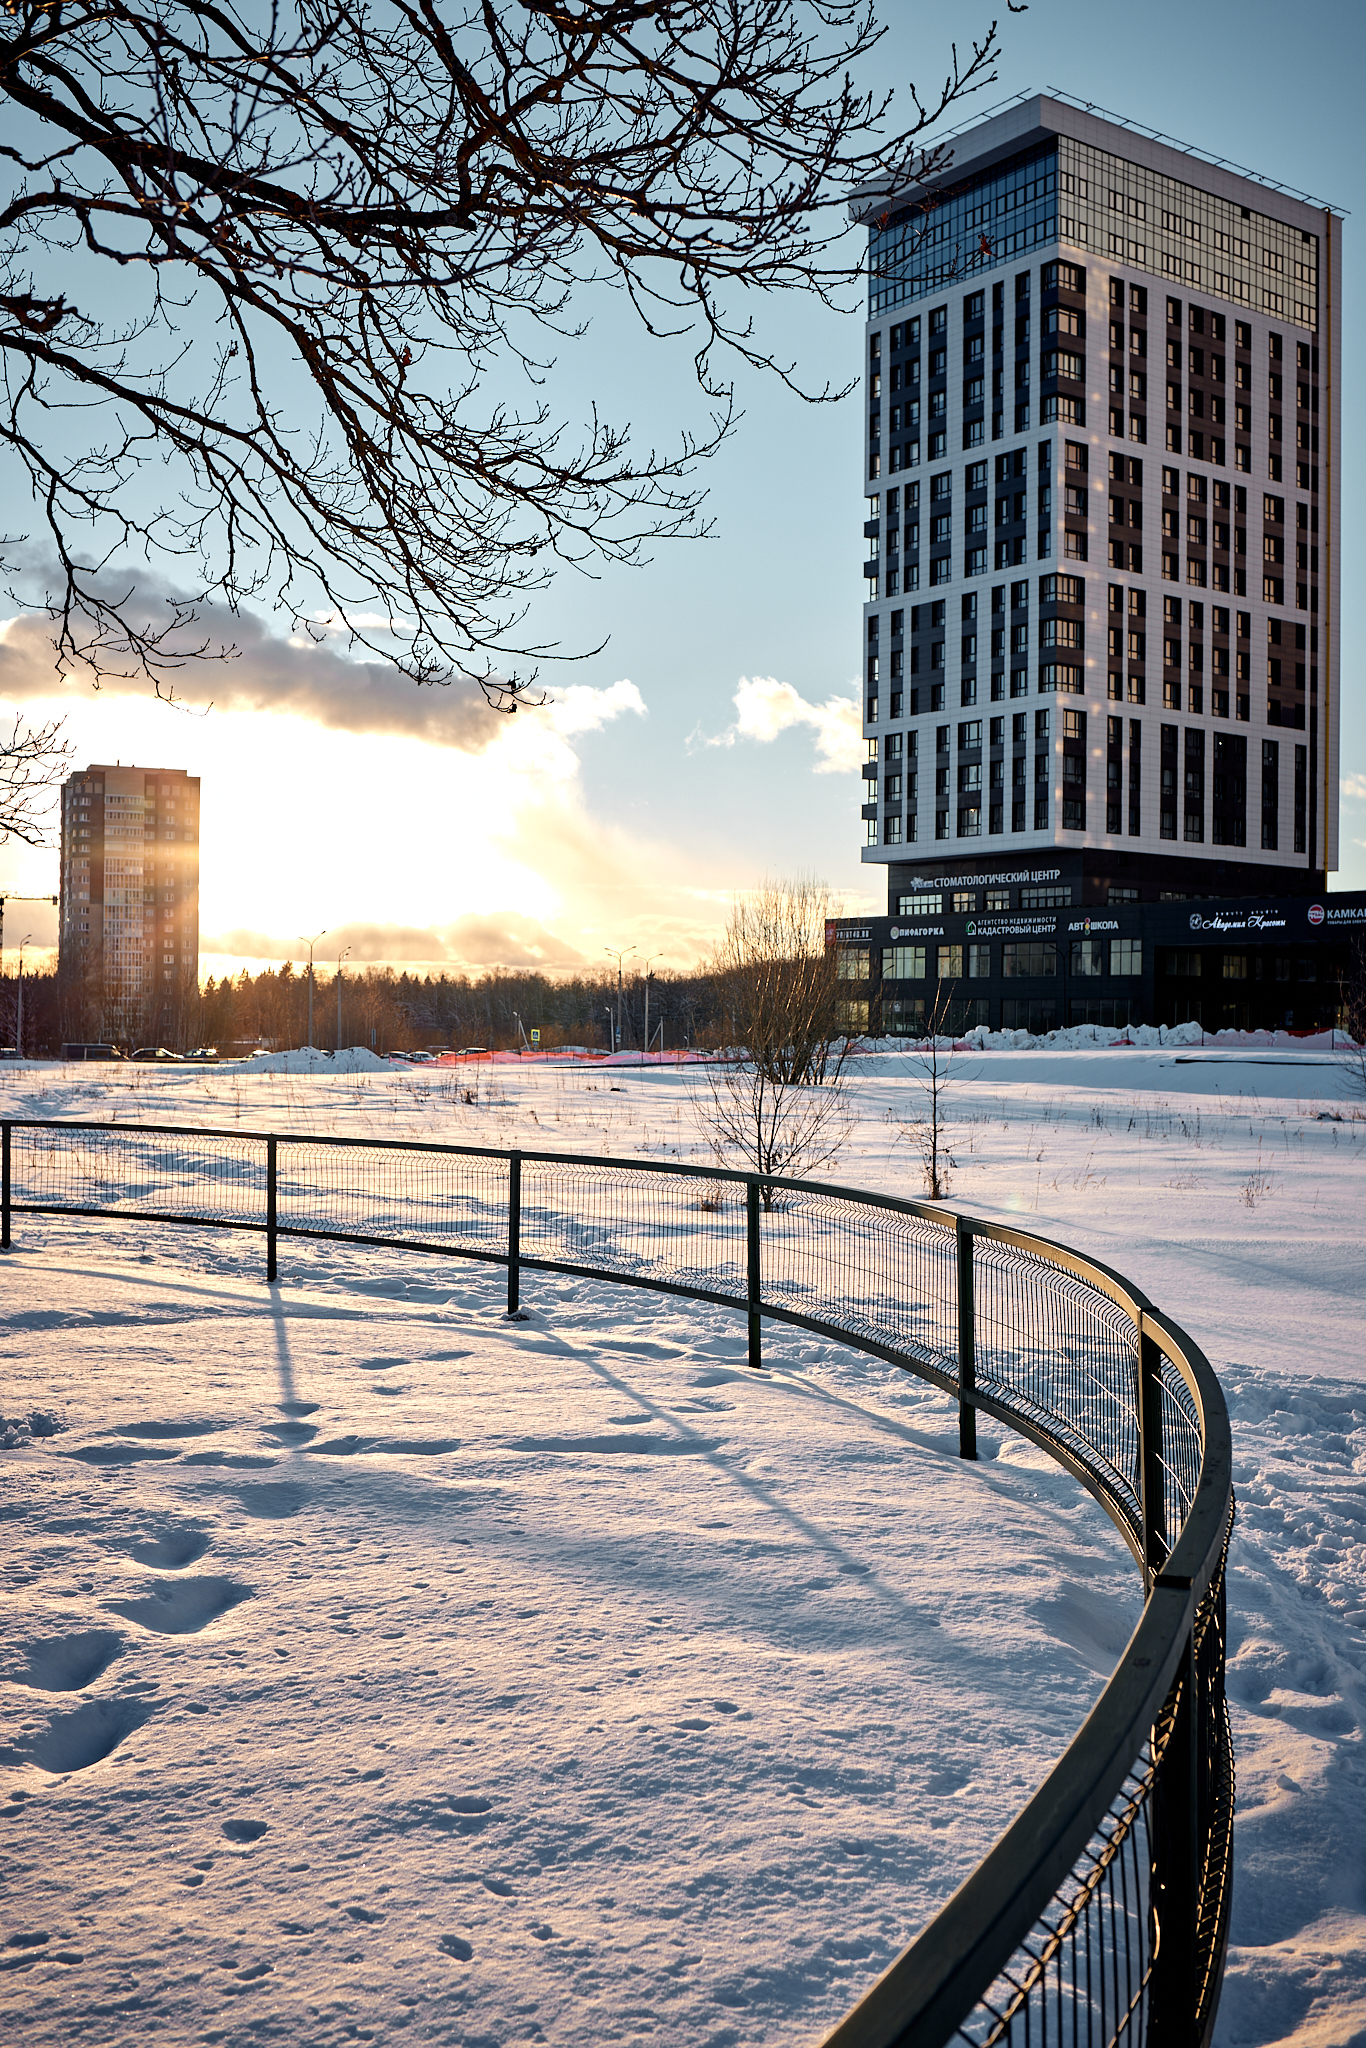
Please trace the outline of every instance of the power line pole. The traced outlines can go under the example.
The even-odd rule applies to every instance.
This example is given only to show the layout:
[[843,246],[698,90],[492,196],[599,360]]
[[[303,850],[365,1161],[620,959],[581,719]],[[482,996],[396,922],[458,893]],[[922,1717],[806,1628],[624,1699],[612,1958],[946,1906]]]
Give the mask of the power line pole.
[[647,956],[644,965],[644,1019],[645,1025],[642,1064],[644,1064],[649,1052],[650,1042],[649,1015],[649,999],[651,970],[654,959],[662,957],[662,955]]
[[339,1055],[342,1048],[343,1025],[342,1018],[342,963],[352,949],[348,947],[340,952],[338,960],[337,977],[337,1022],[336,1050]]
[[314,973],[313,955],[315,945],[327,933],[325,929],[310,940],[303,939],[301,934],[301,942],[306,943],[309,949],[308,968],[307,1021],[307,1045],[311,1050],[313,1042],[313,1019]]
[[16,1044],[16,1055],[20,1060],[23,1056],[23,1013],[24,1003],[23,980],[23,950],[31,941],[31,935],[27,935],[20,943],[18,951],[18,986]]

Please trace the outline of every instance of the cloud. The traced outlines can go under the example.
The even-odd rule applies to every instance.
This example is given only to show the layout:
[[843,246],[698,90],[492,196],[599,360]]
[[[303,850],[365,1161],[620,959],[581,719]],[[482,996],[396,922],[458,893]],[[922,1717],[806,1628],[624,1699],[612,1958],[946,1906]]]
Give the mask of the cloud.
[[[394,734],[475,755],[485,750],[511,721],[491,709],[474,679],[458,679],[448,686],[420,687],[384,661],[350,661],[329,648],[273,636],[259,619],[245,613],[230,622],[209,613],[199,636],[237,651],[225,661],[188,657],[174,684],[186,709],[288,713],[335,730],[357,734]],[[63,678],[56,674],[50,625],[43,617],[27,614],[0,624],[0,698],[12,704],[36,700],[78,702],[91,696],[92,676],[78,668]],[[153,689],[144,677],[102,680],[99,694],[148,699]],[[611,694],[571,690],[567,697]],[[603,715],[615,716],[620,703]]]
[[767,744],[789,729],[806,726],[814,731],[818,756],[815,773],[846,773],[857,767],[863,752],[859,706],[856,697],[830,696],[821,705],[807,701],[792,685],[770,677],[741,678],[733,697],[737,715],[733,725],[717,736],[694,735],[704,746],[730,748],[743,739]]
[[635,685],[630,680],[622,679],[605,688],[574,686],[554,692],[552,700],[545,708],[545,715],[561,735],[568,736],[599,729],[612,719],[627,711],[643,716],[647,715],[647,707]]
[[1340,787],[1342,796],[1349,800],[1366,801],[1366,775],[1358,774],[1350,774],[1342,777]]
[[[536,920],[509,910],[485,915],[467,914],[442,927],[357,922],[331,930],[314,950],[315,970],[331,972],[342,949],[349,949],[347,970],[378,964],[475,972],[497,967],[535,971],[572,968],[583,964],[583,956]],[[297,962],[307,957],[307,944],[298,937],[249,929],[234,929],[201,937],[201,955],[222,961]]]

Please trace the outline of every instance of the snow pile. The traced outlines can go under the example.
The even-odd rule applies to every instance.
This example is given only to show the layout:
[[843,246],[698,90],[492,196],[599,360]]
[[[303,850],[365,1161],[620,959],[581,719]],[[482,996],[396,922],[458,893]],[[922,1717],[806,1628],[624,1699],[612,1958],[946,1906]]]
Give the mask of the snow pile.
[[392,1063],[367,1048],[355,1046],[336,1052],[309,1047],[285,1051],[252,1053],[240,1062],[224,1063],[260,1074],[350,1074],[368,1072],[391,1071]]
[[10,1450],[31,1444],[35,1440],[50,1438],[66,1429],[66,1423],[51,1412],[44,1410],[33,1410],[24,1415],[7,1417],[0,1413],[0,1450]]
[[[953,1048],[986,1051],[1036,1050],[1143,1049],[1206,1047],[1286,1049],[1342,1053],[1355,1051],[1354,1042],[1342,1032],[1294,1033],[1283,1030],[1203,1030],[1199,1024],[1188,1022],[1178,1026],[1126,1026],[1121,1029],[1096,1025],[1071,1026],[1036,1035],[1023,1030],[993,1031],[984,1026],[975,1027],[961,1038],[940,1037],[936,1042],[941,1049]],[[928,1039],[892,1038],[860,1042],[860,1051],[921,1049],[930,1043]]]

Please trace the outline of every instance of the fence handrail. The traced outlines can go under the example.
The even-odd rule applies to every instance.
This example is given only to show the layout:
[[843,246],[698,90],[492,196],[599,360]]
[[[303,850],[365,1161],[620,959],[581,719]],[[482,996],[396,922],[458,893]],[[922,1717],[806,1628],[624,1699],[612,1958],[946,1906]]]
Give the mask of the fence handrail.
[[[779,1319],[890,1362],[957,1396],[963,1456],[975,1456],[975,1414],[980,1409],[1034,1440],[1086,1486],[1115,1523],[1145,1574],[1145,1605],[1122,1657],[1082,1726],[1027,1804],[949,1901],[824,2039],[823,2048],[934,2048],[962,2023],[1041,1920],[1090,1842],[1181,1682],[1212,1590],[1218,1590],[1232,1512],[1231,1438],[1227,1410],[1215,1375],[1199,1346],[1117,1270],[1053,1240],[935,1202],[722,1166],[397,1138],[362,1138],[111,1120],[2,1118],[5,1244],[10,1211],[124,1216],[267,1232],[269,1278],[274,1278],[276,1238],[305,1235],[474,1257],[509,1267],[509,1312],[517,1311],[520,1269],[563,1271],[632,1284],[749,1311],[751,1363],[759,1363],[759,1318]],[[1133,1421],[1139,1434],[1138,1471],[1129,1491],[1108,1453],[1059,1410],[1056,1425],[1001,1380],[976,1383],[972,1244],[977,1238],[1020,1253],[1104,1296],[1132,1323],[1134,1335]],[[759,1191],[768,1202],[777,1193],[914,1218],[957,1243],[958,1332],[956,1376],[943,1353],[918,1355],[907,1338],[897,1344],[764,1295],[759,1250]],[[526,1249],[523,1169],[531,1164],[733,1185],[745,1191],[748,1276],[725,1290],[653,1273],[594,1265],[576,1244],[574,1259],[539,1257]],[[466,1157],[507,1164],[508,1176],[507,1250],[489,1244],[437,1246],[411,1238],[290,1222],[278,1202],[279,1154],[284,1147]],[[18,1131],[83,1132],[123,1138],[209,1139],[265,1147],[266,1199],[263,1218],[191,1216],[118,1203],[28,1203],[14,1198],[13,1134]],[[1161,1362],[1165,1358],[1191,1398],[1200,1451],[1198,1474],[1173,1541],[1165,1528]],[[1226,1928],[1219,1928],[1211,1966],[1215,2003]],[[1207,1992],[1201,2001],[1199,2035],[1207,2040],[1214,2007]]]
[[[823,2038],[822,2048],[871,2048],[871,2044],[944,2040],[1013,1954],[1096,1829],[1168,1694],[1198,1607],[1221,1560],[1232,1508],[1231,1441],[1226,1408],[1221,1396],[1204,1414],[1216,1442],[1207,1444],[1199,1490],[1165,1569],[1158,1575],[1117,1667],[1078,1733],[1029,1802],[940,1912],[898,1956],[845,2018]],[[1200,1377],[1213,1374],[1202,1354],[1193,1347]]]

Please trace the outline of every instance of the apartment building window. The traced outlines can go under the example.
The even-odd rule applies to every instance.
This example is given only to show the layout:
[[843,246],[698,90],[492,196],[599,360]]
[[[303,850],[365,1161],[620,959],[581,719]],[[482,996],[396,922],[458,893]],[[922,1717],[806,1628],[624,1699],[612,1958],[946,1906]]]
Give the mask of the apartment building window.
[[1279,771],[1279,741],[1263,740],[1262,745],[1261,825],[1261,845],[1264,850],[1277,850],[1278,843]]
[[1160,804],[1160,838],[1174,841],[1177,837],[1177,780],[1179,769],[1179,734],[1177,726],[1164,724],[1161,729]]
[[1186,842],[1204,843],[1205,759],[1205,734],[1201,728],[1187,727],[1185,734],[1184,814],[1183,837]]

